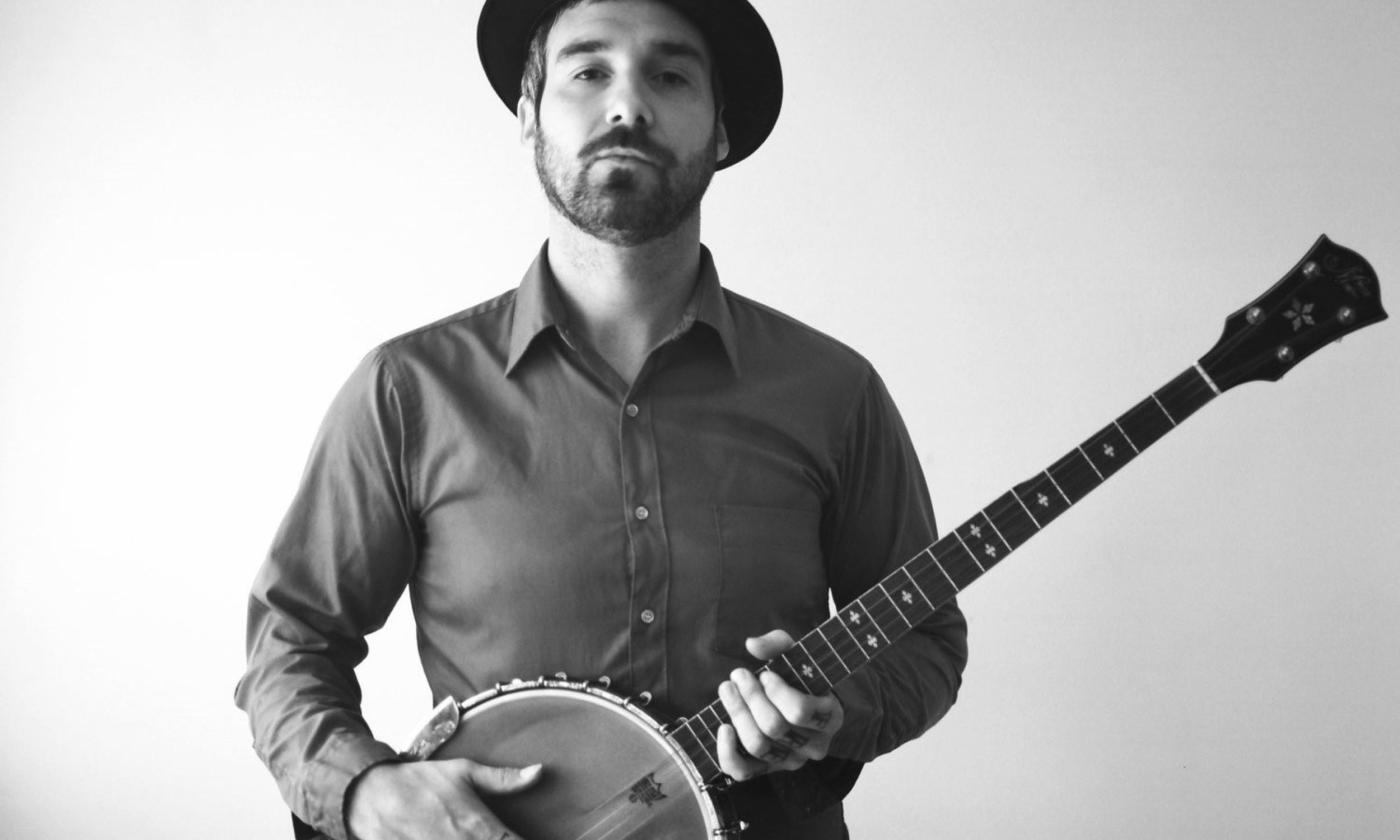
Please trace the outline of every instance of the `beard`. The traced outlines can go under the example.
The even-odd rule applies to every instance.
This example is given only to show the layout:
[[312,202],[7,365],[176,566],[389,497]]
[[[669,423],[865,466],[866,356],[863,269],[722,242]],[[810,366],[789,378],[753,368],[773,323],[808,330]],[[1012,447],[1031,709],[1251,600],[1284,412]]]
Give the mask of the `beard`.
[[[586,144],[576,157],[580,165],[571,169],[567,154],[539,132],[534,153],[536,173],[551,205],[579,230],[602,241],[621,246],[637,246],[668,235],[696,214],[716,168],[717,131],[699,152],[683,161],[651,139],[644,131],[620,127]],[[645,162],[617,168],[594,179],[592,172],[601,153],[620,148],[632,149],[645,155],[656,164],[651,174],[635,172],[630,166],[651,167]]]

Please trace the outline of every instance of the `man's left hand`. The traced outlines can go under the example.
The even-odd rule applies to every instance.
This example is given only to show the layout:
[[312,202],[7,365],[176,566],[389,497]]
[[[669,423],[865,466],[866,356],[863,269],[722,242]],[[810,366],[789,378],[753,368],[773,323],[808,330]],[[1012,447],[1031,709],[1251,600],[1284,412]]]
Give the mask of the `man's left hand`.
[[[758,674],[737,668],[719,688],[719,696],[733,723],[722,725],[718,733],[719,766],[728,776],[740,781],[773,771],[795,769],[808,762],[825,758],[833,736],[843,724],[843,708],[834,695],[811,695],[794,688],[769,670]],[[763,661],[774,658],[794,645],[792,637],[781,629],[747,639],[746,646],[750,654]]]

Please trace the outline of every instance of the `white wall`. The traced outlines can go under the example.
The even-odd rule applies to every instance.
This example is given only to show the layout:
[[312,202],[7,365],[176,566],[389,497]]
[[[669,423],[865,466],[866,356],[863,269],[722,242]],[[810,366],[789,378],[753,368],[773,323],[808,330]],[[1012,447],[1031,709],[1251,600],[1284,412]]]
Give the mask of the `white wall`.
[[[245,591],[293,487],[320,413],[349,368],[373,343],[512,286],[542,235],[542,210],[513,124],[482,81],[473,51],[476,2],[0,1],[0,675],[0,833],[9,838],[285,837],[285,813],[230,696],[241,667]],[[944,525],[954,525],[1186,367],[1214,343],[1224,317],[1282,276],[1322,232],[1368,256],[1400,309],[1400,5],[1390,0],[1125,3],[763,1],[785,58],[788,96],[777,134],[753,159],[718,178],[706,211],[706,236],[729,286],[779,306],[861,349],[884,373],[915,435]],[[873,765],[850,805],[858,838],[1393,837],[1400,833],[1400,479],[1400,328],[1388,322],[1326,349],[1281,383],[1233,390],[965,596],[973,652],[960,705],[936,731]],[[370,715],[386,738],[403,739],[420,721],[427,699],[402,619],[377,638],[365,670]]]

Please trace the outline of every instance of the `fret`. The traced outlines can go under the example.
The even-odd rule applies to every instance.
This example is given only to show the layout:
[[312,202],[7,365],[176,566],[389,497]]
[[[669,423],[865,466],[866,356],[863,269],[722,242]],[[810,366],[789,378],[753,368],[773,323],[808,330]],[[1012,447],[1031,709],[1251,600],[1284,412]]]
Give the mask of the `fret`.
[[1072,504],[1078,502],[1101,484],[1085,455],[1075,448],[1051,465],[1046,471],[1052,478],[1059,489]]
[[703,737],[697,733],[697,737],[700,741],[702,746],[706,744],[717,744],[717,730],[710,728],[703,719],[705,711],[713,709],[714,704],[711,703],[687,720],[687,724],[694,733],[694,724],[697,722],[704,731]]
[[872,633],[863,629],[858,633],[845,623],[840,615],[828,619],[824,624],[834,621],[842,627],[845,632],[845,637],[850,639],[855,648],[867,661],[882,649],[882,641]]
[[1142,401],[1126,412],[1119,418],[1121,426],[1133,442],[1139,451],[1148,447],[1172,430],[1173,426],[1156,407],[1156,399],[1152,397]]
[[[790,684],[796,682],[804,693],[813,694],[812,688],[802,674],[795,669],[787,659],[786,654],[781,654],[777,660],[770,660],[768,669]],[[811,670],[810,664],[807,669]]]
[[[713,740],[717,743],[719,729],[730,722],[727,711],[720,702],[713,702],[702,709],[700,715],[702,723],[711,734]],[[714,719],[713,725],[706,722],[703,715],[708,712]]]
[[1220,388],[1208,374],[1199,362],[1194,364],[1194,369],[1208,386],[1215,396],[1219,396],[1223,393]]
[[1134,458],[1137,452],[1115,422],[1089,438],[1082,450],[1094,465],[1102,481],[1110,477]]
[[1011,550],[1014,550],[1038,533],[1041,527],[1021,500],[1012,492],[1007,492],[988,505],[983,512],[998,534]]
[[1014,487],[1012,492],[1027,509],[1035,512],[1035,518],[1042,528],[1050,523],[1071,506],[1068,498],[1054,485],[1053,481],[1047,473],[1042,472]]
[[1177,421],[1170,414],[1155,393],[1151,395],[1151,399],[1168,419],[1173,427],[1177,426]]
[[1042,473],[1054,487],[1056,491],[1065,502],[1067,507],[1073,504],[1069,497],[1064,491],[1048,469]]
[[[948,585],[956,592],[962,592],[962,588],[958,588],[958,582],[953,581],[953,575],[949,574],[944,565],[938,561],[938,557],[935,557],[930,553],[930,557],[934,557],[934,565],[938,567],[938,571],[944,572],[944,577],[948,579]],[[976,557],[974,557],[973,561],[976,561]]]
[[814,669],[817,676],[829,686],[834,686],[836,682],[829,677],[817,659],[810,654],[806,647],[805,639],[799,639],[794,648],[790,649],[787,655],[791,656],[795,650],[803,657],[804,665],[809,664]]
[[1155,395],[1163,405],[1168,406],[1175,421],[1179,423],[1209,402],[1218,395],[1208,377],[1204,377],[1203,372],[1194,367],[1187,370],[1157,391]]
[[[861,623],[851,622],[851,626],[868,632],[873,626],[884,644],[889,644],[890,634],[885,632],[885,625],[865,602],[865,596],[872,593],[867,589],[864,594],[851,603],[846,609],[846,617],[857,615],[864,616],[867,622]],[[895,633],[894,638],[899,638],[899,633]],[[896,630],[890,627],[890,631]]]
[[[978,559],[976,555],[963,539],[961,535],[954,529],[953,534],[967,555],[978,568],[981,573],[985,573],[986,569]],[[937,563],[935,558],[935,563],[942,570],[942,565]]]
[[954,531],[958,535],[980,569],[985,573],[986,569],[996,564],[1005,554],[1009,554],[1012,548],[999,534],[984,514],[980,513]]
[[854,673],[854,670],[844,660],[826,635],[820,625],[813,631],[819,636],[826,646],[831,652],[847,675]]
[[888,645],[889,637],[884,631],[879,622],[871,614],[869,610],[862,602],[862,598],[858,598],[842,610],[841,614],[846,625],[853,636],[860,637],[867,635],[872,628],[879,633],[879,639]]
[[1007,552],[1013,551],[1015,547],[1009,542],[1003,534],[1000,528],[998,528],[994,519],[988,515],[987,509],[984,508],[982,512],[983,518],[1006,548]]
[[1141,454],[1141,451],[1123,429],[1117,420],[1115,420],[1112,425],[1113,425],[1132,449],[1135,455]]
[[1104,475],[1094,463],[1093,458],[1092,460],[1081,444],[1077,449],[1079,453],[1089,465],[1096,475],[1101,483],[1106,479]]
[[[915,592],[928,608],[930,615],[936,610],[936,606],[920,586],[909,571],[907,566],[912,565],[912,561],[901,568],[894,574],[902,573],[908,580],[908,586],[898,586],[899,596],[904,603],[912,608],[916,602],[914,598]],[[924,553],[933,554],[926,548]]]
[[1017,502],[1035,526],[1038,532],[1044,527],[1021,498],[1020,495],[1013,490],[1009,495]]
[[1184,371],[1146,399],[1140,402],[1118,419],[1122,430],[1139,452],[1154,443],[1216,396],[1194,367]]
[[898,602],[893,598],[885,587],[883,582],[877,584],[877,587],[886,600],[892,605],[905,624],[907,629],[912,629],[914,625]]
[[[985,571],[954,531],[918,555],[915,560],[927,556],[929,564],[947,571],[964,588],[982,575]],[[920,579],[926,593],[934,604],[939,604],[955,596],[956,590],[949,586],[943,572],[926,566]]]
[[[689,740],[699,751],[698,755],[691,748],[686,748],[686,752],[696,763],[698,767],[702,767],[701,759],[707,760],[714,768],[714,774],[720,771],[717,755],[708,745],[717,743],[715,738],[707,732],[708,738],[699,736],[694,730],[693,717],[684,719],[680,723],[679,728],[671,733],[672,737],[678,740],[682,730],[688,732],[690,736]],[[701,775],[707,778],[712,774],[701,769]]]
[[821,689],[814,690],[817,678],[817,672],[813,664],[801,659],[801,665],[795,665],[792,660],[796,648],[792,648],[772,660],[768,664],[769,669],[790,684],[796,682],[805,693],[812,694],[821,693]]

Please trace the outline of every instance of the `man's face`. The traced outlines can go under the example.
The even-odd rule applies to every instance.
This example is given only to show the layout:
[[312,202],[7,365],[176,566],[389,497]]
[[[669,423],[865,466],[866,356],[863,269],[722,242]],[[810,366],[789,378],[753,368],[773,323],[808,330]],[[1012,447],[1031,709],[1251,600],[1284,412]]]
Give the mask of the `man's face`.
[[529,103],[521,102],[522,137],[533,144],[537,172],[549,200],[574,226],[598,239],[621,245],[638,245],[671,232],[696,212],[718,162],[728,151],[728,140],[716,116],[709,52],[700,31],[673,10],[648,0],[606,0],[565,10],[551,30],[546,47],[546,76],[537,119]]

